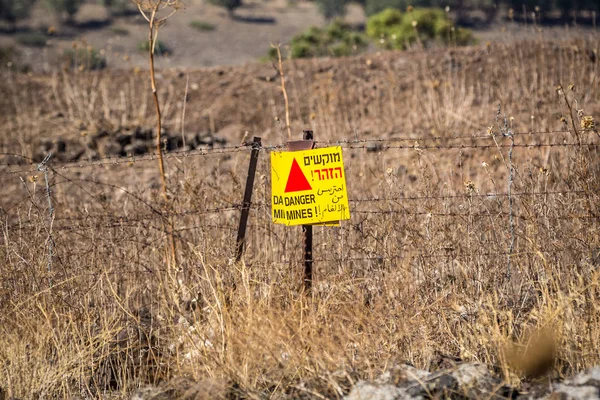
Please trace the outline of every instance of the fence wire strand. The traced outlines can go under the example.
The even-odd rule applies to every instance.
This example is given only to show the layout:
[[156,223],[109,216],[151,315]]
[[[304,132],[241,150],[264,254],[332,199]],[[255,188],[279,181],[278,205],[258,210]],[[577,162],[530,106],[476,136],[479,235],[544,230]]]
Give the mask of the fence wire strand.
[[[478,140],[492,138],[490,134],[484,135],[458,135],[444,137],[436,136],[403,137],[391,138],[373,138],[324,141],[314,141],[318,146],[341,146],[348,149],[366,149],[370,151],[379,151],[389,149],[424,150],[508,148],[512,145],[504,144],[446,144],[424,145],[418,144],[419,142],[464,139]],[[53,168],[62,170],[84,168],[98,166],[129,164],[134,164],[140,162],[152,161],[158,159],[158,154],[153,153],[139,156],[118,156],[104,157],[93,160],[53,163]],[[164,159],[181,158],[236,153],[252,150],[251,143],[245,142],[239,145],[189,150],[178,150],[168,151],[163,154]],[[561,143],[522,143],[514,144],[514,147],[529,148],[559,147],[592,146],[598,145],[594,142],[584,143],[565,142]],[[549,130],[546,131],[517,132],[513,134],[520,137],[547,134],[569,134],[569,130]],[[1,173],[10,174],[32,173],[36,170],[33,163],[27,168],[13,170],[7,169]],[[277,150],[286,148],[285,143],[271,146],[262,146],[262,150]],[[0,155],[15,156],[33,162],[31,158],[24,155],[13,153],[0,153]],[[416,142],[411,145],[381,145],[385,143],[395,143],[405,141]],[[14,163],[2,163],[0,166],[9,167],[14,166]],[[582,132],[593,132],[593,130],[583,130]]]

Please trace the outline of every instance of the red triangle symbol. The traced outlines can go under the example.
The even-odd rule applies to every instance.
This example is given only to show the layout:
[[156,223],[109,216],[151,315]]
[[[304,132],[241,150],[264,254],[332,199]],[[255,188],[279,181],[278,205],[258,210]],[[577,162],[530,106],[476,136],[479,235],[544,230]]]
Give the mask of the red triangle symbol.
[[291,168],[287,183],[285,189],[284,193],[300,191],[312,190],[312,188],[301,169],[297,162],[295,158],[294,159]]

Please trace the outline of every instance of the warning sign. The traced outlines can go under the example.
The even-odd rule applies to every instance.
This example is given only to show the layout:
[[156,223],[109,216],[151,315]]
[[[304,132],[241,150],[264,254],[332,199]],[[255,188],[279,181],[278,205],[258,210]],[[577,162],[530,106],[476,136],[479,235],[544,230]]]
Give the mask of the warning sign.
[[271,152],[272,198],[272,217],[274,222],[289,225],[316,224],[334,224],[341,220],[350,219],[344,167],[341,146],[310,150],[289,152]]

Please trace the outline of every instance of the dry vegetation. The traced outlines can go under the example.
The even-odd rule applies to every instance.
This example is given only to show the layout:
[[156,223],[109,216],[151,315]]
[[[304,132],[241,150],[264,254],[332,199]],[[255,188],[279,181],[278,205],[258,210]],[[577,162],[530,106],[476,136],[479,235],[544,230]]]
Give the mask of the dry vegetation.
[[[353,218],[339,228],[315,227],[316,282],[310,298],[300,295],[302,238],[299,229],[273,225],[270,221],[268,150],[261,151],[244,264],[233,264],[234,238],[249,155],[248,147],[233,148],[246,134],[260,136],[268,147],[285,142],[284,109],[276,72],[266,64],[191,72],[184,128],[181,124],[186,75],[163,70],[160,80],[165,126],[173,132],[211,131],[228,139],[230,147],[191,155],[172,154],[165,157],[180,265],[167,269],[168,252],[162,220],[160,188],[154,157],[65,164],[51,158],[49,175],[56,218],[50,226],[43,174],[28,165],[3,166],[0,177],[3,186],[0,285],[0,386],[10,395],[28,398],[125,396],[147,383],[171,382],[173,392],[189,390],[207,398],[341,397],[357,379],[374,377],[397,362],[435,370],[441,355],[481,361],[512,385],[534,373],[536,359],[517,362],[525,371],[511,367],[512,342],[521,354],[533,332],[554,332],[548,348],[550,375],[553,379],[600,363],[598,136],[589,117],[600,112],[598,38],[589,36],[578,40],[527,42],[425,52],[389,53],[346,59],[285,63],[293,133],[312,127],[317,141],[343,141]],[[0,82],[4,152],[35,158],[39,138],[63,138],[69,146],[83,142],[93,156],[96,141],[137,126],[154,125],[146,75],[107,72],[43,76],[5,75]],[[48,272],[48,243],[54,241],[55,254]],[[514,149],[505,132],[514,131]],[[529,142],[555,146],[522,147]]]

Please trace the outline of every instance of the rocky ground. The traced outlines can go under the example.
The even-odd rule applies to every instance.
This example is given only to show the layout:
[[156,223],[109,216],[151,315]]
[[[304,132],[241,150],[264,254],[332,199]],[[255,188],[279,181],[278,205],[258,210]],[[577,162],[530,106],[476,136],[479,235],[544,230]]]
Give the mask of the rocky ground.
[[[39,138],[33,145],[32,161],[37,163],[42,161],[47,153],[51,152],[56,160],[63,162],[92,161],[102,158],[121,157],[134,157],[156,152],[156,136],[154,130],[138,127],[123,127],[113,131],[109,131],[101,129],[84,137],[75,139],[67,137],[47,138]],[[193,133],[188,133],[183,136],[179,134],[172,133],[167,129],[162,129],[163,147],[164,151],[188,151],[208,148],[221,147],[227,143],[226,139],[214,135],[209,132]],[[27,164],[28,160],[22,157],[8,154],[3,159],[7,165]]]
[[[471,362],[458,364],[432,373],[407,365],[399,365],[390,369],[373,381],[357,381],[348,393],[339,392],[339,397],[349,400],[414,400],[437,399],[558,399],[586,400],[600,399],[600,367],[595,367],[570,378],[554,382],[549,382],[543,379],[528,384],[521,388],[516,388],[505,384],[491,373],[485,365]],[[131,399],[138,400],[149,400],[223,398],[231,398],[231,389],[227,383],[211,379],[197,382],[182,379],[159,386],[146,386],[135,392]],[[305,388],[306,392],[293,393],[289,398],[326,398]],[[256,398],[269,398],[267,394]]]

